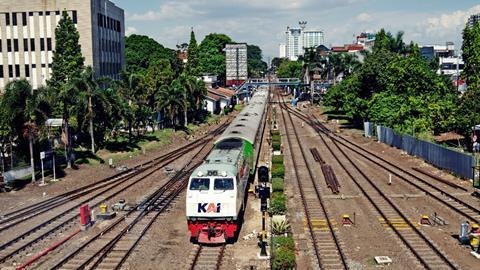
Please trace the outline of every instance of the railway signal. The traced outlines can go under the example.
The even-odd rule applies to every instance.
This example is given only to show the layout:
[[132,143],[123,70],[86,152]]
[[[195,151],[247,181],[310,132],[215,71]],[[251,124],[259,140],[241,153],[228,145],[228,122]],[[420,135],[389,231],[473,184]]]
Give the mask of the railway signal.
[[270,187],[266,186],[269,181],[269,170],[267,166],[262,166],[258,168],[258,180],[260,184],[256,186],[256,192],[259,196],[261,200],[262,222],[262,231],[260,243],[259,242],[261,249],[260,256],[268,256],[266,249],[266,217],[268,209],[268,205],[267,201],[270,197]]

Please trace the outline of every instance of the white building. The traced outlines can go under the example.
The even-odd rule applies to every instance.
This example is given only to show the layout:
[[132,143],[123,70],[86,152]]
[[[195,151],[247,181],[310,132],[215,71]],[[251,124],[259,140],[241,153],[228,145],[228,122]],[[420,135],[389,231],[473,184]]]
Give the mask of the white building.
[[459,56],[457,57],[441,57],[439,58],[439,62],[440,68],[437,73],[445,75],[452,79],[454,81],[458,80],[460,75],[462,72],[464,68],[464,63],[463,59]]
[[324,32],[319,30],[306,30],[302,32],[303,38],[303,49],[308,48],[315,48],[325,43],[324,36]]
[[[297,60],[299,56],[303,55],[306,48],[315,48],[325,43],[325,36],[323,31],[317,30],[305,30],[306,22],[300,22],[300,27],[288,27],[285,33],[286,37],[286,43],[284,44],[280,44],[279,57],[286,57],[293,61]],[[283,45],[286,47],[283,49]]]
[[475,14],[470,16],[469,20],[469,24],[472,29],[475,21],[480,22],[480,12],[479,14]]
[[286,36],[286,57],[293,61],[297,60],[299,56],[303,54],[302,52],[303,44],[302,29],[300,28],[293,28],[287,27]]
[[70,17],[77,28],[80,36],[79,42],[81,46],[82,54],[85,59],[85,65],[92,66],[97,76],[106,76],[118,79],[121,70],[125,64],[124,52],[125,48],[124,39],[125,35],[124,20],[124,11],[109,0],[44,0],[40,1],[24,0],[1,0],[0,5],[0,92],[10,80],[24,78],[29,80],[34,89],[44,85],[51,75],[52,60],[56,45],[55,30],[63,11],[67,11]]
[[281,43],[280,45],[279,43],[279,57],[281,58],[285,58],[286,56],[286,45],[285,43]]

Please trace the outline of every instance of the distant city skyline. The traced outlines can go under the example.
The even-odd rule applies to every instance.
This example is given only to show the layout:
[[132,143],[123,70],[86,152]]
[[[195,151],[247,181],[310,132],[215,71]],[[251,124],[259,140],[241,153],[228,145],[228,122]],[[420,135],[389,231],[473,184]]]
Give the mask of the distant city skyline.
[[212,32],[228,34],[234,41],[259,45],[263,51],[265,59],[278,56],[279,44],[284,42],[285,27],[303,21],[308,21],[309,27],[324,30],[327,45],[340,45],[355,41],[355,36],[365,31],[377,31],[382,27],[394,33],[400,30],[405,32],[405,42],[415,41],[420,44],[443,44],[447,41],[455,42],[457,48],[461,48],[461,33],[470,15],[480,13],[480,5],[477,0],[447,1],[428,0],[419,2],[414,0],[395,1],[369,0],[266,0],[262,1],[246,0],[226,0],[218,2],[203,0],[186,0],[182,1],[166,0],[142,0],[141,4],[130,0],[112,0],[126,11],[126,34],[132,33],[148,35],[167,47],[174,48],[176,44],[188,42],[191,27],[193,27],[199,41]]

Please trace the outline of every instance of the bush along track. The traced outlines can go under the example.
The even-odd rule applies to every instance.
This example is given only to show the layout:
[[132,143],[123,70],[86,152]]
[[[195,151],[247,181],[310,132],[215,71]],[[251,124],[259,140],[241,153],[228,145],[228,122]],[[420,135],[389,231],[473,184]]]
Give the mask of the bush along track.
[[[293,239],[288,221],[285,215],[287,212],[287,197],[284,193],[284,179],[285,171],[284,158],[281,147],[281,137],[278,129],[271,130],[272,148],[274,155],[272,155],[271,165],[271,182],[272,192],[269,211],[272,218],[271,233],[272,231],[271,244],[271,269],[295,269],[295,244]],[[274,113],[274,123],[275,121],[275,110]],[[273,127],[277,126],[275,123]]]

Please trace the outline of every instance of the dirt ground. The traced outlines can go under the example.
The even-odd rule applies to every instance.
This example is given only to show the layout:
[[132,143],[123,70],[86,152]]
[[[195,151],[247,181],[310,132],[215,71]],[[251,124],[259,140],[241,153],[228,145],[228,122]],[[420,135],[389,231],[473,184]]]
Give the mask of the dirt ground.
[[[22,206],[26,206],[94,182],[97,180],[117,173],[116,171],[105,166],[81,166],[76,170],[67,170],[66,175],[61,181],[53,183],[43,187],[40,187],[35,184],[31,184],[20,190],[7,193],[0,194],[0,213],[13,211],[15,209]],[[126,166],[131,167],[173,150],[212,130],[216,129],[218,125],[202,125],[193,136],[187,136],[183,133],[179,133],[172,138],[173,143],[128,160],[123,161],[116,166]],[[113,198],[112,202],[118,201],[121,198],[133,203],[152,192],[162,185],[168,177],[163,170],[159,170],[140,183],[134,185],[128,191]],[[61,239],[77,228],[72,226],[43,240],[42,243],[36,245],[34,249],[30,249],[23,252],[13,260],[3,266],[5,266],[26,261],[32,256],[52,244]],[[78,241],[78,239],[87,239],[89,235],[102,228],[106,224],[101,224],[88,233],[80,233],[76,241],[70,241],[63,245],[58,250],[48,255],[48,259],[56,258],[59,259],[77,244],[83,241]],[[193,151],[178,159],[168,167],[178,170],[187,164],[184,164],[195,151]],[[32,223],[30,222],[24,226],[22,225],[8,230],[8,235],[2,235],[2,236],[14,235],[23,232],[22,228]],[[36,269],[47,269],[49,264],[42,259],[37,265]],[[226,120],[225,117],[222,122]]]

